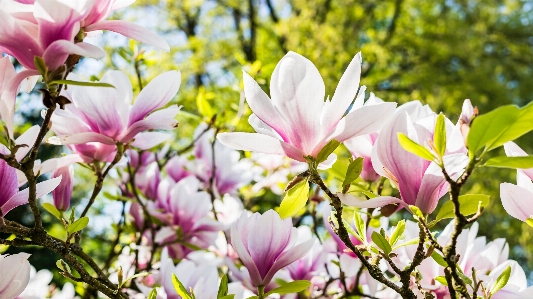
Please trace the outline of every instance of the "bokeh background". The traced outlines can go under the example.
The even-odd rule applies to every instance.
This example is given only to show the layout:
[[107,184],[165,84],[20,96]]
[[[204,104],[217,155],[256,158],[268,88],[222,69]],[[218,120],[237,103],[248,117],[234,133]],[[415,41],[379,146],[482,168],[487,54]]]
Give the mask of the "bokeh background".
[[[313,61],[323,76],[327,94],[332,95],[340,77],[354,55],[361,50],[363,58],[363,73],[361,83],[383,100],[404,103],[413,99],[429,104],[435,112],[443,111],[454,123],[458,119],[463,99],[470,99],[482,114],[504,104],[524,105],[533,100],[533,1],[496,0],[239,0],[179,1],[137,0],[135,4],[111,17],[137,22],[159,33],[171,44],[171,53],[165,53],[141,44],[131,43],[126,39],[111,32],[86,40],[105,47],[110,55],[101,61],[83,60],[76,71],[81,77],[94,80],[102,76],[106,69],[118,69],[128,73],[137,89],[159,73],[170,70],[181,70],[183,81],[176,100],[184,108],[172,147],[177,149],[189,143],[194,129],[204,118],[196,103],[207,101],[225,129],[252,130],[246,122],[250,112],[242,96],[242,69],[252,74],[268,94],[270,76],[276,64],[288,50],[298,52]],[[530,285],[533,279],[533,228],[507,215],[503,209],[499,197],[500,182],[515,182],[515,171],[482,168],[473,176],[463,193],[484,193],[491,196],[491,203],[480,220],[480,233],[490,240],[503,237],[509,242],[511,258],[518,260],[529,274]],[[84,245],[99,261],[104,261],[114,234],[113,225],[119,221],[123,205],[101,195],[92,219],[93,225]],[[40,112],[43,107],[39,94],[21,95],[17,120],[21,132],[24,128],[41,122]],[[82,204],[90,194],[95,179],[91,174],[79,167],[73,202]],[[29,260],[38,269],[45,268],[54,269],[57,258],[47,251],[31,248],[24,251],[36,253]],[[264,210],[279,204],[280,198],[269,193],[254,198],[254,209]],[[29,225],[33,222],[28,207],[20,207],[8,216]],[[56,156],[66,150],[46,145],[41,151],[41,159]],[[526,135],[517,141],[528,153],[533,154],[533,135]],[[60,231],[60,224],[49,215],[44,215],[49,229]],[[393,223],[406,215],[399,213],[392,217]],[[16,248],[3,248],[10,253],[18,252]],[[56,281],[60,284],[64,281],[56,274]],[[112,181],[107,183],[107,189],[113,189]]]

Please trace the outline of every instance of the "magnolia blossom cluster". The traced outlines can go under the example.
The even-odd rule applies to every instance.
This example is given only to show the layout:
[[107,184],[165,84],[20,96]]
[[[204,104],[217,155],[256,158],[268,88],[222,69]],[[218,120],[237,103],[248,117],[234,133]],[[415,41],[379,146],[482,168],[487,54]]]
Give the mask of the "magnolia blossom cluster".
[[[206,299],[243,298],[457,298],[457,292],[485,298],[530,298],[533,294],[521,265],[509,258],[509,247],[504,238],[491,241],[477,235],[477,219],[487,205],[482,195],[459,196],[464,184],[476,166],[518,168],[517,184],[503,183],[500,188],[502,205],[510,215],[533,226],[533,209],[527,203],[533,195],[533,161],[513,140],[528,132],[525,128],[531,108],[504,107],[508,132],[492,133],[490,114],[480,116],[469,100],[465,101],[457,124],[416,100],[402,105],[382,100],[359,84],[362,66],[361,54],[354,55],[330,99],[319,71],[307,58],[289,51],[276,66],[271,77],[268,96],[258,82],[244,71],[244,96],[252,112],[247,121],[255,133],[235,132],[212,116],[199,123],[188,146],[178,149],[182,143],[176,141],[177,116],[182,107],[173,102],[182,81],[180,72],[171,70],[155,77],[136,94],[127,73],[109,69],[98,82],[83,82],[74,66],[81,57],[102,58],[106,52],[86,41],[106,29],[168,51],[170,47],[163,39],[141,26],[120,20],[106,20],[112,11],[128,6],[131,0],[3,0],[0,5],[0,51],[16,59],[23,66],[16,71],[9,57],[0,58],[0,115],[5,126],[5,144],[0,144],[0,232],[12,235],[0,243],[5,246],[44,246],[62,257],[56,264],[61,275],[73,282],[58,288],[47,269],[36,270],[28,263],[29,253],[0,254],[0,299],[71,298],[105,295],[112,298]],[[107,198],[121,203],[124,208],[103,270],[83,249],[86,227],[92,220],[91,208],[103,189]],[[29,92],[40,78],[43,84],[43,126],[33,126],[15,138],[14,116],[17,94],[21,88]],[[73,192],[81,182],[76,173],[81,170],[80,164],[96,178],[92,195],[79,206],[72,203]],[[29,203],[36,225],[30,228],[7,219],[8,212]],[[69,153],[43,161],[37,159],[43,139]],[[39,204],[58,221],[63,237],[44,229]],[[486,152],[503,145],[507,156],[486,160]],[[442,219],[454,218],[437,235],[434,228]],[[53,201],[41,203],[41,198],[50,192]],[[441,200],[449,192],[451,201]]]

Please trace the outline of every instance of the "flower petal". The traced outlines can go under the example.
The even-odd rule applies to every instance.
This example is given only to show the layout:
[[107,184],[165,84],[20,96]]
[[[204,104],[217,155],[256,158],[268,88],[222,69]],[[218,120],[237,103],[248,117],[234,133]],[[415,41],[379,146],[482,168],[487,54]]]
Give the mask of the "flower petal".
[[85,31],[88,32],[98,30],[109,30],[120,34],[138,41],[144,43],[148,44],[163,50],[170,53],[170,47],[166,41],[155,33],[139,25],[132,23],[120,20],[107,20],[105,21],[101,21],[91,25],[85,27]]
[[128,126],[130,126],[134,123],[145,118],[151,112],[164,106],[177,94],[181,83],[181,74],[177,71],[170,71],[162,74],[153,79],[140,93],[134,103],[130,115]]
[[[231,243],[233,247],[237,253],[239,257],[248,270],[251,279],[253,284],[256,286],[264,285],[256,265],[242,241],[240,234],[237,229],[236,225],[231,226]],[[244,214],[241,218],[246,217]]]
[[359,52],[352,60],[342,76],[331,100],[331,102],[326,102],[323,109],[321,117],[321,122],[324,132],[329,132],[334,128],[341,119],[354,99],[358,91],[361,73],[361,61],[362,63],[361,53]]
[[324,103],[325,88],[324,83],[317,69],[312,62],[297,53],[288,52],[277,65],[272,75],[270,89],[272,100],[277,110],[285,119],[289,127],[287,129],[290,136],[290,143],[307,154],[311,154],[316,145],[322,138],[320,121]]
[[178,123],[175,119],[176,116],[182,107],[177,105],[173,105],[168,107],[154,112],[149,115],[146,119],[138,121],[132,124],[120,139],[120,141],[126,143],[130,141],[135,138],[135,136],[141,132],[149,130],[171,130],[177,127]]
[[270,282],[276,273],[281,269],[305,256],[311,249],[315,241],[314,239],[311,239],[299,244],[292,248],[284,252],[276,261],[267,274],[263,279],[263,283],[266,285]]
[[[0,207],[0,211],[2,212],[2,215],[5,215],[14,208],[24,204],[28,203],[29,193],[29,187],[12,196],[7,202]],[[57,187],[61,181],[61,176],[36,184],[36,197],[37,199],[49,193]]]
[[425,214],[432,213],[436,207],[440,198],[446,194],[448,185],[443,175],[440,167],[436,163],[431,163],[425,172],[423,177],[417,197],[415,205]]
[[31,270],[28,260],[31,254],[21,253],[5,256],[0,256],[0,269],[2,269],[2,280],[0,280],[0,298],[16,298],[22,293],[29,283]]
[[172,134],[165,133],[159,132],[143,132],[136,135],[134,142],[131,143],[132,146],[139,148],[142,150],[147,150],[159,144],[168,140],[172,137]]
[[224,145],[234,149],[250,151],[262,153],[283,155],[301,162],[305,162],[304,155],[305,155],[302,151],[291,145],[273,137],[256,133],[247,133],[238,132],[234,133],[222,133],[217,135],[217,139]]
[[522,221],[526,221],[529,217],[533,216],[533,193],[525,188],[508,183],[501,183],[500,186],[500,196],[502,201],[502,205],[509,215]]
[[60,136],[56,136],[52,137],[47,140],[48,143],[58,145],[79,144],[83,144],[91,142],[97,142],[109,145],[115,145],[116,141],[111,138],[101,134],[92,132],[82,132],[84,133],[79,133],[71,135]]
[[[521,156],[527,156],[529,155],[516,144],[516,143],[512,142],[508,142],[504,144],[504,146],[505,152],[508,157]],[[533,180],[533,168],[529,168],[531,169],[523,169],[519,170],[521,171],[525,174],[532,180]]]
[[101,49],[93,45],[86,43],[82,42],[74,44],[75,43],[64,40],[57,40],[50,45],[44,52],[42,57],[46,65],[50,70],[54,70],[63,65],[70,54],[72,54],[99,59],[105,56],[105,52]]
[[27,145],[26,147],[22,147],[17,150],[15,157],[17,161],[21,161],[31,149],[38,136],[40,129],[41,129],[39,125],[34,125],[29,129],[27,130],[22,134],[15,140],[15,144],[20,145]]

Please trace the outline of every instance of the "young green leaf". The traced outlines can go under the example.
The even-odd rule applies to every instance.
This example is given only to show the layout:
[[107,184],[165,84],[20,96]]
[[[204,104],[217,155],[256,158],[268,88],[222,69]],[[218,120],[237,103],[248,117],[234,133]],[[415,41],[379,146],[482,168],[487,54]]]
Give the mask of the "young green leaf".
[[340,145],[340,142],[336,140],[332,139],[334,140],[329,141],[320,151],[317,156],[317,162],[320,163],[326,161],[330,154],[332,154],[335,149]]
[[395,250],[401,247],[411,245],[418,244],[419,242],[419,238],[414,238],[405,242],[394,246],[393,249],[394,250]]
[[370,199],[377,197],[379,196],[369,191],[359,191],[365,195]]
[[438,253],[434,251],[431,256],[439,265],[443,267],[447,267],[448,265],[448,263],[446,261],[443,256],[442,256]]
[[279,294],[281,295],[293,293],[297,293],[305,290],[311,286],[311,282],[304,280],[295,280],[297,281],[288,282],[288,283],[281,286],[272,290],[265,294],[265,298],[266,297],[272,294]]
[[526,221],[526,225],[527,224],[532,227],[533,227],[533,217],[528,217],[530,218],[526,219],[525,223]]
[[441,113],[437,116],[435,128],[433,141],[438,155],[441,157],[444,155],[446,148],[446,136],[445,119],[444,115]]
[[505,168],[518,169],[522,169],[533,168],[533,156],[515,156],[511,157],[503,156],[499,156],[488,159],[482,166],[490,167]]
[[227,275],[223,275],[221,279],[220,286],[219,286],[217,298],[221,298],[227,295],[228,295],[228,279]]
[[309,194],[309,187],[307,179],[301,181],[289,190],[283,199],[278,211],[282,219],[294,216],[303,208],[304,208],[308,200]]
[[405,220],[400,220],[402,221],[399,221],[392,234],[390,238],[390,245],[393,246],[397,243],[400,238],[402,237],[405,230]]
[[70,235],[74,234],[76,232],[80,231],[85,228],[88,224],[89,222],[89,218],[86,216],[84,216],[77,220],[73,223],[69,225],[67,230]]
[[127,279],[124,280],[120,286],[124,285],[127,282],[131,280],[139,277],[143,277],[148,275],[151,273],[149,272],[142,272],[144,273],[139,273],[127,278]]
[[36,68],[45,79],[45,82],[48,73],[48,69],[44,61],[41,57],[37,56],[34,56],[34,64]]
[[438,276],[434,279],[443,285],[447,286],[448,284],[445,277],[443,276]]
[[348,233],[354,236],[360,241],[364,243],[362,238],[361,237],[351,226],[347,221],[343,219],[343,222],[346,229]]
[[409,208],[413,214],[413,215],[418,217],[419,218],[425,219],[424,218],[424,216],[421,210],[417,206],[411,205],[410,204]]
[[157,297],[157,291],[154,287],[154,289],[152,289],[147,298],[148,299],[156,299]]
[[85,86],[92,87],[97,87],[116,88],[111,84],[103,82],[95,82],[87,81],[81,82],[83,81],[65,80],[55,80],[48,83],[51,85],[57,85],[61,84],[66,85]]
[[44,203],[43,202],[42,207],[56,218],[60,220],[61,218],[61,214],[59,210],[52,204],[48,203]]
[[403,149],[422,158],[426,160],[431,161],[435,160],[435,158],[433,154],[427,149],[426,148],[410,139],[409,137],[404,134],[400,132],[399,134],[398,132],[398,138],[399,142]]
[[193,298],[189,293],[181,282],[173,272],[172,277],[172,282],[175,290],[178,294],[180,296],[184,299],[193,299]]
[[392,248],[388,241],[380,234],[374,231],[371,236],[372,240],[376,246],[377,246],[384,251],[383,252],[387,255],[391,253],[392,252]]
[[346,172],[345,178],[343,182],[343,187],[349,185],[359,177],[361,173],[363,165],[363,157],[359,157],[350,163]]
[[489,292],[489,299],[497,292],[503,288],[508,283],[511,273],[511,266],[508,266],[498,277],[495,282],[492,286]]
[[[484,208],[489,204],[490,197],[488,195],[478,194],[468,194],[466,195],[459,196],[460,210],[461,214],[466,216],[471,215],[477,212],[479,207]],[[453,202],[447,200],[442,206],[437,214],[436,221],[448,218],[454,218],[454,207]]]
[[235,295],[236,294],[230,294],[222,297],[218,297],[218,299],[234,299]]
[[356,227],[357,231],[357,232],[362,239],[362,242],[365,243],[367,242],[366,237],[366,222],[362,219],[361,215],[357,212],[355,212],[353,218],[354,216],[354,223]]
[[200,87],[198,94],[196,98],[196,102],[198,110],[200,113],[202,115],[209,118],[213,116],[215,113],[212,107],[208,101],[204,87]]

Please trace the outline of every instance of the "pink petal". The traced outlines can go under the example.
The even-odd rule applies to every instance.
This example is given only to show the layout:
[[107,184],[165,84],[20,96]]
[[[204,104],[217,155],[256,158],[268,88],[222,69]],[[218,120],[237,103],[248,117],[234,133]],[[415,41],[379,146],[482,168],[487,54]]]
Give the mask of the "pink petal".
[[11,79],[12,78],[14,77],[16,73],[14,67],[9,58],[10,57],[4,57],[0,58],[0,93]]
[[387,196],[381,196],[377,197],[367,200],[357,197],[351,194],[347,194],[337,193],[339,197],[343,204],[360,208],[376,208],[384,206],[390,204],[398,204],[404,207],[408,207],[408,205],[403,201],[395,197]]
[[301,162],[305,162],[304,155],[305,155],[302,151],[295,147],[278,139],[266,135],[255,133],[246,133],[238,132],[236,133],[222,133],[217,135],[217,138],[222,144],[234,149],[250,151],[262,153],[283,155]]
[[14,114],[16,97],[18,92],[19,87],[22,81],[26,78],[33,75],[37,75],[40,73],[35,70],[23,70],[15,75],[7,84],[1,96],[0,101],[0,115],[4,121],[9,132],[9,137],[13,139],[14,127]]
[[134,103],[130,114],[128,126],[130,126],[136,122],[144,119],[149,113],[166,105],[178,92],[181,82],[181,74],[177,71],[170,71],[162,74],[153,79],[139,94]]
[[18,145],[22,145],[24,144],[28,146],[24,147],[19,148],[15,156],[15,157],[17,161],[21,161],[31,149],[31,148],[36,140],[40,130],[41,129],[39,125],[36,125],[31,127],[31,128],[27,130],[14,141]]
[[435,163],[431,163],[424,174],[417,197],[415,205],[425,214],[432,213],[436,207],[440,198],[446,194],[447,190],[448,184],[443,176],[441,168]]
[[324,83],[318,71],[311,61],[298,54],[293,52],[288,52],[277,65],[272,75],[270,89],[272,101],[280,114],[284,117],[290,129],[290,143],[301,150],[306,154],[311,154],[317,143],[322,137],[320,133],[322,129],[320,121],[324,103],[325,88]]
[[148,44],[161,49],[167,52],[170,52],[170,47],[166,41],[155,33],[139,25],[132,23],[120,20],[108,20],[106,21],[101,21],[97,23],[85,27],[85,31],[89,32],[97,30],[109,30],[120,34],[138,41],[144,43]]
[[[519,156],[527,156],[529,155],[516,144],[516,143],[512,142],[508,142],[504,144],[504,146],[505,152],[508,157]],[[521,171],[525,174],[532,180],[533,180],[533,168],[529,168],[531,169],[523,169],[519,170]]]
[[2,280],[0,280],[0,298],[17,298],[22,293],[29,283],[30,277],[30,263],[27,261],[31,254],[21,253],[4,256],[0,256],[0,269],[2,269]]
[[242,241],[240,234],[234,224],[231,229],[231,244],[237,253],[239,257],[248,270],[251,279],[253,284],[257,286],[263,285],[263,281],[259,273],[258,269],[248,251]]
[[243,70],[244,91],[246,100],[251,109],[254,113],[253,114],[267,126],[271,128],[281,136],[285,142],[288,142],[287,125],[283,117],[278,112],[270,99],[253,78],[245,72]]
[[311,239],[299,244],[292,248],[284,252],[271,268],[267,275],[262,279],[265,285],[269,283],[277,272],[281,269],[296,261],[304,257],[312,248],[315,241],[314,239]]
[[132,124],[120,139],[120,141],[126,143],[130,141],[135,138],[135,136],[141,132],[151,130],[171,130],[177,127],[178,123],[175,118],[181,108],[181,106],[173,105],[168,107],[154,112],[149,115],[146,119],[138,121]]
[[165,133],[159,132],[143,132],[136,135],[135,140],[130,144],[133,146],[138,148],[142,150],[147,150],[159,144],[168,140],[172,137],[172,134]]
[[[35,69],[34,62],[34,57],[42,55],[43,51],[35,37],[38,33],[38,26],[27,21],[21,20],[14,17],[13,13],[7,13],[0,9],[0,51],[4,52],[14,57],[25,67],[29,69]],[[17,2],[10,2],[7,6],[10,5]],[[35,32],[29,32],[31,28]],[[24,47],[19,46],[24,43]]]
[[[29,191],[28,187],[12,196],[7,202],[0,207],[2,214],[5,215],[14,208],[24,204],[28,203]],[[36,184],[36,197],[37,199],[49,193],[57,187],[61,181],[61,176],[56,178],[55,178]]]
[[74,37],[78,32],[80,28],[79,22],[83,19],[88,11],[89,6],[92,6],[93,1],[83,0],[85,1],[57,0],[36,0],[34,4],[34,14],[39,26],[39,39],[42,46],[46,48],[54,42],[58,40],[62,40],[73,41]]
[[109,145],[115,145],[116,141],[111,138],[101,134],[92,132],[82,132],[84,133],[79,133],[71,135],[61,136],[55,136],[48,139],[47,142],[51,144],[61,145],[78,144],[83,144],[91,142],[97,142]]
[[529,217],[533,216],[533,193],[525,188],[508,183],[502,183],[500,186],[500,196],[502,201],[502,205],[509,215],[522,221],[526,221]]
[[64,64],[67,58],[71,54],[78,55],[86,57],[90,57],[95,59],[99,59],[105,56],[105,52],[101,49],[93,45],[86,43],[82,42],[74,44],[75,43],[64,40],[57,40],[50,45],[44,52],[42,57],[45,63],[50,70],[54,70]]
[[333,96],[330,102],[326,102],[323,109],[321,121],[324,131],[324,132],[328,132],[332,130],[342,118],[344,114],[348,109],[351,103],[354,99],[358,91],[361,72],[361,53],[358,53],[351,61],[341,78]]

